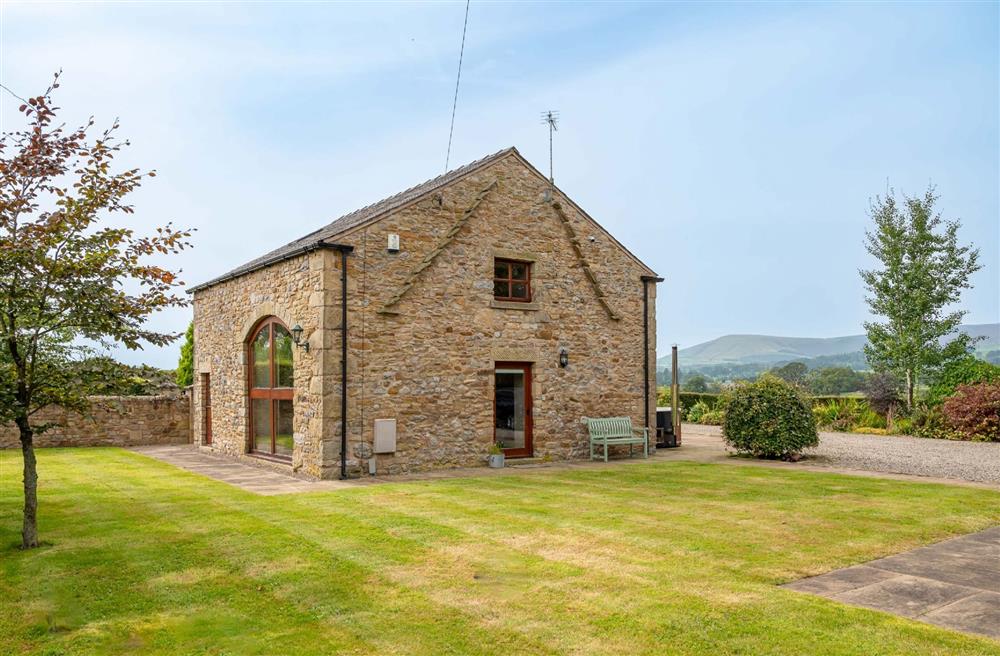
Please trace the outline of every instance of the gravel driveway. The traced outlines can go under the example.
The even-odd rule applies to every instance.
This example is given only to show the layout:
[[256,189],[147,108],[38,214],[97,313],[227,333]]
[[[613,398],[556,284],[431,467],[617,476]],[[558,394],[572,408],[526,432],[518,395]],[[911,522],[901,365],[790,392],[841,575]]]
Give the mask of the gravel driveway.
[[806,452],[813,464],[829,463],[835,466],[885,472],[900,473],[992,483],[1000,483],[1000,443],[967,442],[921,438],[905,436],[884,436],[826,432],[820,432],[820,446]]
[[[954,479],[986,483],[1000,484],[1000,443],[965,442],[900,436],[884,436],[826,432],[820,432],[820,445],[806,451],[802,464]],[[684,434],[717,437],[721,446],[721,432],[718,427],[684,424]]]

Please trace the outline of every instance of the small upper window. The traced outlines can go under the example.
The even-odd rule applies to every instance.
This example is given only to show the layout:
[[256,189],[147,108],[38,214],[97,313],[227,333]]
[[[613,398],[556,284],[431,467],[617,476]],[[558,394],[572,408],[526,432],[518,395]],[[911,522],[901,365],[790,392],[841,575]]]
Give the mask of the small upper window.
[[530,276],[530,263],[512,260],[494,259],[494,296],[495,300],[522,302],[531,302]]

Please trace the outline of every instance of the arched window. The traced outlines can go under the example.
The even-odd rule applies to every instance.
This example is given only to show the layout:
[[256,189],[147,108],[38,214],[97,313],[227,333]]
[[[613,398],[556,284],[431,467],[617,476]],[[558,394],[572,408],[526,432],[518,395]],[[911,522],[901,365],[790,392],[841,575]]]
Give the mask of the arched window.
[[289,330],[276,317],[268,317],[258,324],[248,343],[249,359],[250,446],[251,452],[285,458],[291,458],[293,449],[293,342]]

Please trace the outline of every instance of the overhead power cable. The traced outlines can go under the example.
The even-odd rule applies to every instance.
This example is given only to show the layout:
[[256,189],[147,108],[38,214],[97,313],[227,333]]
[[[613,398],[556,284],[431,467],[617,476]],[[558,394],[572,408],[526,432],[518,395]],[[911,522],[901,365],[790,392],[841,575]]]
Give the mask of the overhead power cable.
[[447,172],[450,161],[450,153],[452,142],[455,119],[461,74],[462,65],[468,20],[470,0],[467,0],[463,28],[456,83],[453,102],[453,106],[450,125],[446,159],[445,172]]

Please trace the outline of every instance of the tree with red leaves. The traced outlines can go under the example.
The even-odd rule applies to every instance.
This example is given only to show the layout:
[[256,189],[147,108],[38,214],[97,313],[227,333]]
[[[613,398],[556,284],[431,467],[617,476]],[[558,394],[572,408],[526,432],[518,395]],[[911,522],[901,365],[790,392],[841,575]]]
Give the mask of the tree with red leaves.
[[181,284],[176,273],[149,261],[186,249],[190,232],[165,225],[150,236],[137,236],[131,228],[107,225],[111,214],[132,215],[134,210],[125,200],[154,171],[113,170],[114,158],[128,142],[117,139],[118,121],[98,135],[90,135],[94,120],[72,131],[55,121],[59,108],[52,105],[52,94],[58,87],[59,74],[44,94],[27,99],[19,108],[27,127],[0,135],[0,423],[15,423],[22,447],[24,500],[22,548],[37,548],[37,476],[33,437],[49,427],[34,420],[39,409],[54,404],[76,410],[87,408],[88,379],[77,365],[91,352],[85,343],[120,344],[135,350],[143,344],[166,345],[180,335],[152,331],[144,325],[150,315],[164,308],[184,306],[189,300],[174,293]]
[[955,394],[944,401],[942,409],[949,427],[971,440],[1000,442],[1000,382],[981,382],[973,384],[959,386]]

